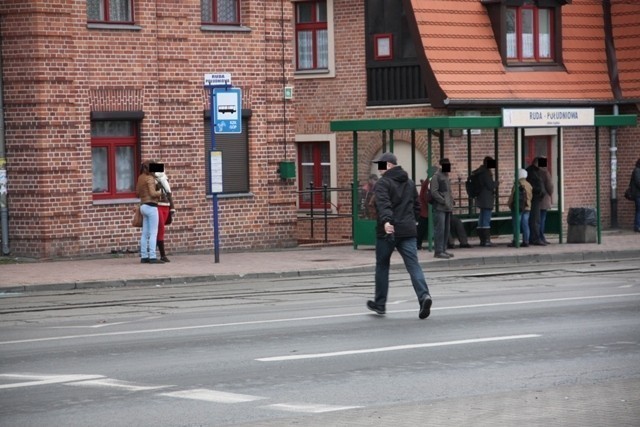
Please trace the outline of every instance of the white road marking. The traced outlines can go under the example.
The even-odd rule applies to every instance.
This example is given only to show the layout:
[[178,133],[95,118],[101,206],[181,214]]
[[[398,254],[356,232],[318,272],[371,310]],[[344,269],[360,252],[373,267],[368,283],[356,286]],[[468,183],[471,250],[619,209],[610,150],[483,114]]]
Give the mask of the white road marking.
[[78,381],[72,382],[64,385],[81,386],[85,387],[87,386],[91,387],[106,388],[113,388],[124,389],[128,391],[140,391],[160,389],[170,387],[166,385],[152,386],[139,385],[134,383],[108,378],[103,379],[89,380]]
[[110,326],[114,326],[118,325],[132,323],[130,322],[118,322],[114,323],[107,323],[101,324],[87,325],[65,326],[59,326],[49,327],[49,329],[85,329],[89,328],[94,329]]
[[[361,312],[340,314],[264,320],[199,325],[169,328],[164,328],[88,334],[72,335],[53,337],[18,340],[0,341],[0,345],[53,341],[114,336],[119,336],[158,333],[177,331],[231,327],[237,326],[273,324],[278,323],[295,322],[363,316],[368,316],[372,313],[366,309]],[[431,311],[441,311],[488,307],[517,305],[540,304],[559,302],[614,298],[635,297],[640,296],[640,292],[624,294],[604,295],[560,298],[494,303],[465,305],[444,307],[432,307]],[[401,310],[387,311],[387,314],[396,313],[414,313],[418,309]]]
[[257,361],[270,362],[320,358],[362,354],[384,352],[436,347],[481,343],[532,338],[536,338],[542,336],[537,334],[528,334],[526,335],[520,335],[461,340],[431,343],[414,344],[364,349],[323,353],[281,356],[270,357],[254,359]]
[[263,406],[261,407],[264,408],[273,409],[291,412],[306,413],[321,413],[330,412],[353,409],[361,408],[361,406],[340,406],[317,404],[288,404],[285,403],[281,404],[275,404]]
[[15,383],[0,385],[0,389],[8,389],[13,388],[35,386],[53,384],[74,382],[75,381],[82,381],[106,378],[104,376],[98,375],[43,375],[21,374],[0,374],[0,378],[12,378],[16,379],[33,380],[31,381],[26,381]]
[[160,393],[161,396],[173,397],[197,400],[218,403],[239,403],[265,399],[264,397],[232,393],[206,389],[190,389],[192,390],[175,391],[177,392]]

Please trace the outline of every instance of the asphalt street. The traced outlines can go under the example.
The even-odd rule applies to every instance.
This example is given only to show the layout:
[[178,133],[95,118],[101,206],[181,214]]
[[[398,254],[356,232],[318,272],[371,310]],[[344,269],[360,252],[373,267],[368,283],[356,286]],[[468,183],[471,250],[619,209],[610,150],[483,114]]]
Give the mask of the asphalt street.
[[387,316],[377,316],[363,307],[373,291],[370,273],[351,273],[295,278],[252,279],[185,287],[168,286],[31,293],[3,299],[0,308],[0,425],[5,426],[131,426],[281,426],[374,425],[503,426],[522,425],[637,426],[640,419],[640,276],[634,261],[509,268],[474,268],[428,274],[434,304],[432,316],[424,322],[417,318],[417,302],[405,272],[393,271]]

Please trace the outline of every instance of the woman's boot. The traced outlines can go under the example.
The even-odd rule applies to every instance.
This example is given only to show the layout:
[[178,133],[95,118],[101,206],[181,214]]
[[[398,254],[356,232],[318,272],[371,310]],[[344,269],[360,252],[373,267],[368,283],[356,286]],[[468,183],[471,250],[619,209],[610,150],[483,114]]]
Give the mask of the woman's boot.
[[492,246],[491,239],[491,230],[490,228],[486,228],[485,231],[485,247],[490,247]]
[[165,241],[157,241],[157,246],[160,252],[161,258],[160,258],[163,262],[167,263],[171,261],[167,258],[165,251],[164,242]]
[[486,246],[486,235],[485,233],[486,229],[482,228],[477,228],[477,233],[480,240],[480,246],[482,247]]

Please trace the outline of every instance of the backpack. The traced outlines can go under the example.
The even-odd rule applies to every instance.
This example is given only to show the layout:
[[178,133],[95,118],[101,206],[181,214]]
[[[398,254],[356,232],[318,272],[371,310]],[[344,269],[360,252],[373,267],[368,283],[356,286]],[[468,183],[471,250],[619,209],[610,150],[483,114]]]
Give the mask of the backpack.
[[[519,211],[522,212],[524,211],[526,202],[526,192],[525,187],[521,184],[518,185],[519,189],[518,193],[519,201]],[[510,206],[509,206],[512,211],[515,210],[515,202],[516,201],[512,200]]]
[[433,204],[434,202],[433,196],[430,189],[427,189],[426,191],[425,198],[427,203],[429,204]]
[[478,170],[474,170],[471,174],[467,179],[465,183],[465,187],[468,195],[471,198],[475,198],[479,196],[482,189],[482,184],[480,178],[480,174]]
[[432,193],[430,187],[430,180],[427,185],[427,188],[425,194],[425,199],[428,205],[429,204],[433,204],[434,202],[433,194]]

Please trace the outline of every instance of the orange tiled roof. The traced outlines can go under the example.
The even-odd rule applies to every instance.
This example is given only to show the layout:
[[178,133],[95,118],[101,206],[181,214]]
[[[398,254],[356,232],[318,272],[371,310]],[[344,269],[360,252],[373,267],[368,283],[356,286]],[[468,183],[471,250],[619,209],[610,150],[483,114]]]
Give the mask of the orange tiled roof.
[[[515,102],[526,101],[531,103],[557,101],[585,103],[591,101],[612,101],[613,97],[608,70],[605,43],[602,1],[586,0],[576,0],[562,7],[563,31],[563,60],[566,70],[548,71],[506,70],[502,63],[487,9],[479,0],[410,0],[427,61],[440,91],[430,88],[430,97],[435,106],[473,101],[485,101],[489,103],[510,101]],[[639,5],[616,5],[613,9],[616,46],[620,51],[620,74],[625,96],[637,97],[640,92],[639,66],[640,24]]]

